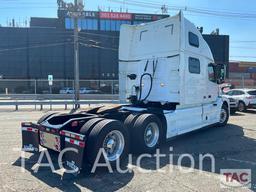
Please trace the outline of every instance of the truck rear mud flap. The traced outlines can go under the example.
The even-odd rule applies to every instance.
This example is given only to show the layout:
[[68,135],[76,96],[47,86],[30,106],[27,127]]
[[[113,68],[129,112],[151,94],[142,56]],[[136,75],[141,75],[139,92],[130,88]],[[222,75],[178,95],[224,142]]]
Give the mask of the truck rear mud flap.
[[35,153],[39,152],[39,130],[37,125],[36,124],[28,123],[23,123],[21,124],[22,140],[22,150],[26,152]]
[[85,152],[85,144],[86,136],[79,134],[67,131],[61,131],[60,134],[65,137],[64,138],[65,143],[64,145],[65,147],[62,152],[63,152],[64,156],[64,167],[65,167],[67,171],[66,172],[76,173],[76,174],[80,173],[81,169],[84,168],[85,164],[85,158],[84,160]]

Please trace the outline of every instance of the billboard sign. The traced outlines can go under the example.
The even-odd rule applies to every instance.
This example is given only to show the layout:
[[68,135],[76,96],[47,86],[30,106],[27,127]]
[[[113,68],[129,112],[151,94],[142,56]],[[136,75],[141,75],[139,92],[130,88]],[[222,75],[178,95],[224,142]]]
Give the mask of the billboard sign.
[[152,21],[152,15],[140,14],[134,14],[134,20],[147,21]]
[[132,20],[132,14],[128,13],[124,13],[110,12],[100,12],[99,14],[99,18],[101,19],[105,19],[120,20]]
[[95,18],[99,17],[98,16],[98,12],[92,11],[85,11],[84,13],[84,17]]
[[[79,17],[86,18],[98,18],[98,12],[94,11],[84,11],[79,13]],[[72,13],[67,11],[65,11],[65,17],[72,17]]]

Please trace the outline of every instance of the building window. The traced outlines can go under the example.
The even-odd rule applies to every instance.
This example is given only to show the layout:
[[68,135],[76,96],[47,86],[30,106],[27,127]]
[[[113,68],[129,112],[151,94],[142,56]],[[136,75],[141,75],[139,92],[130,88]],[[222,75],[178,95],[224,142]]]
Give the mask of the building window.
[[216,78],[213,64],[209,64],[208,67],[208,76],[210,81],[216,83],[217,82]]
[[106,23],[105,28],[106,31],[110,31],[111,29],[111,20],[105,20]]
[[100,29],[103,31],[110,31],[111,29],[111,21],[109,20],[101,20],[100,23]]
[[120,31],[121,23],[120,19],[119,21],[118,19],[116,22],[116,31]]
[[74,20],[70,18],[66,18],[65,21],[65,28],[68,29],[74,29]]
[[[78,27],[83,30],[98,30],[98,20],[96,19],[79,19],[78,22]],[[66,18],[65,21],[65,28],[68,29],[74,29],[74,20],[70,18]]]
[[131,24],[131,21],[125,20],[120,22],[122,22],[122,24]]
[[87,29],[87,24],[86,19],[84,19],[83,18],[82,23],[81,27],[82,25],[81,29],[83,30]]
[[98,26],[97,21],[96,19],[86,19],[87,27],[88,30],[98,30]]
[[111,20],[111,31],[116,31],[116,21],[115,20]]
[[98,26],[97,19],[83,19],[82,22],[82,29],[85,30],[98,30]]
[[200,74],[200,60],[196,58],[190,57],[189,58],[189,72],[195,74]]
[[101,20],[100,21],[100,30],[105,31],[120,31],[120,26],[123,24],[131,24],[131,21],[121,20],[109,20],[103,19]]
[[106,25],[106,24],[105,20],[101,20],[100,23],[100,30],[105,31]]
[[98,30],[98,20],[96,19],[92,19],[93,26],[93,30]]
[[199,37],[195,34],[191,32],[189,32],[189,43],[190,45],[198,48],[199,46]]
[[82,19],[78,19],[78,28],[81,29],[82,29]]

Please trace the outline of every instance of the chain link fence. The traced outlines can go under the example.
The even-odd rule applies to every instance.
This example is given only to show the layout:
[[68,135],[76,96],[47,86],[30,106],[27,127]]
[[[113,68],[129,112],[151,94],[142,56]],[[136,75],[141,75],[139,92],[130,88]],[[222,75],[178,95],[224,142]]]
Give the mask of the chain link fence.
[[[37,80],[11,79],[0,79],[0,94],[8,95],[13,94],[32,94],[36,95],[43,94],[74,94],[74,80],[53,80],[53,82],[52,86],[50,86],[48,80]],[[119,90],[118,89],[119,87],[118,80],[80,80],[80,94],[118,94]]]

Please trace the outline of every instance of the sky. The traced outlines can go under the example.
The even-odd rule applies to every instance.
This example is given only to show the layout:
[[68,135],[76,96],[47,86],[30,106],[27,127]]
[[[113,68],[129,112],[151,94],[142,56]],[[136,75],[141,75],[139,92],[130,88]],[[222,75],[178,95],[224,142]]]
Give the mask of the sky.
[[[97,10],[99,7],[107,12],[110,9],[114,11],[120,11],[120,7],[131,12],[154,13],[161,13],[160,5],[164,4],[168,5],[168,13],[171,15],[178,13],[178,9],[186,7],[188,11],[184,11],[184,15],[197,26],[201,26],[204,27],[204,33],[210,33],[217,28],[221,29],[219,34],[230,35],[230,60],[245,61],[256,61],[256,0],[248,0],[244,1],[240,0],[176,0],[178,1],[170,0],[93,0],[85,0],[85,10]],[[23,23],[31,17],[57,17],[57,0],[0,0],[0,23],[2,26],[6,26],[8,20],[14,19],[19,23]],[[201,14],[202,10],[207,12],[207,14]],[[72,0],[66,0],[66,2],[72,2]],[[236,16],[233,15],[234,12]]]

